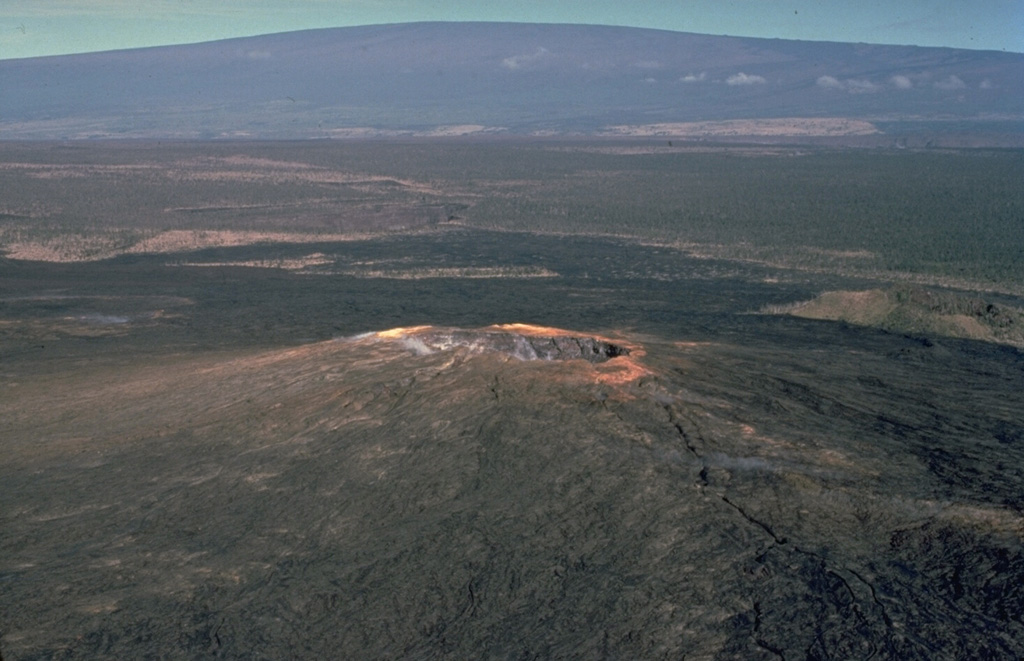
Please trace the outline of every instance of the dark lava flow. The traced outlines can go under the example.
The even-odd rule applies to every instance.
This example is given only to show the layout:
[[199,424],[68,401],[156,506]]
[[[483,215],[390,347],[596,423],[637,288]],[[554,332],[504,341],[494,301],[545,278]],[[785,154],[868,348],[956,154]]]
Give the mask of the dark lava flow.
[[[408,257],[401,267],[527,265],[558,272],[555,278],[391,280],[244,269],[172,268],[151,256],[77,265],[4,264],[0,421],[0,652],[5,660],[83,658],[359,658],[1016,659],[1024,650],[1024,351],[980,342],[906,336],[840,324],[749,314],[765,304],[807,299],[822,289],[861,288],[848,280],[684,257],[670,250],[600,240],[456,233],[346,244],[209,251],[210,261],[318,250],[345,264]],[[76,321],[89,313],[129,318],[108,328]],[[515,319],[574,331],[485,325]]]

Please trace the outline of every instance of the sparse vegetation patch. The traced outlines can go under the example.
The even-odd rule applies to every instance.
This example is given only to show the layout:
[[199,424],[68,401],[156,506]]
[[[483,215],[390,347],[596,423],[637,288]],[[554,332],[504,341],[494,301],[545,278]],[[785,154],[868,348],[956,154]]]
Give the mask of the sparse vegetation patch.
[[693,142],[683,148],[659,137],[599,141],[463,142],[270,143],[90,145],[73,150],[55,150],[14,143],[0,144],[0,187],[4,192],[0,214],[0,248],[9,258],[54,261],[98,260],[124,254],[188,251],[255,244],[329,241],[457,226],[578,236],[613,236],[677,247],[691,254],[819,272],[1014,293],[1024,292],[1024,191],[1024,153],[1018,150],[946,152],[728,146]]
[[798,118],[791,118],[692,122],[682,122],[610,126],[605,129],[605,134],[621,136],[669,137],[773,136],[838,136],[871,135],[881,132],[872,123],[863,120],[847,118]]
[[415,280],[441,278],[465,278],[469,279],[488,278],[551,278],[558,277],[558,273],[542,267],[445,267],[407,269],[394,269],[384,270],[376,269],[358,270],[354,269],[342,271],[341,274],[362,278],[374,278],[408,280]]
[[1024,347],[1024,310],[1015,307],[990,303],[978,298],[910,286],[897,286],[887,289],[876,289],[861,291],[834,291],[826,292],[809,301],[765,307],[765,312],[815,319],[830,320],[880,328],[895,332],[923,335],[937,335],[973,339]]

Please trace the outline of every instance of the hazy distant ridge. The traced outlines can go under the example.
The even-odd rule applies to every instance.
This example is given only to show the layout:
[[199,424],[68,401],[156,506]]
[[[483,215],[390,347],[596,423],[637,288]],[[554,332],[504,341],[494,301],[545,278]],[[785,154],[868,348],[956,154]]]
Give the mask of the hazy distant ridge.
[[454,132],[481,131],[595,133],[610,126],[789,117],[845,117],[872,121],[919,120],[1021,122],[1024,93],[1024,55],[982,51],[725,37],[623,27],[473,23],[421,23],[292,32],[191,45],[0,61],[0,139],[121,136],[206,137],[338,137],[361,131],[428,131],[438,127],[470,125]]

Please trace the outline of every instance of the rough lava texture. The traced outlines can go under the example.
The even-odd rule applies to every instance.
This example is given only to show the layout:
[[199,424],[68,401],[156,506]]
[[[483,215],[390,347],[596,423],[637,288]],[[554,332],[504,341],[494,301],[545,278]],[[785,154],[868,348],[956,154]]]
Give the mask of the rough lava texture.
[[[964,352],[889,334],[847,335],[848,348],[827,353],[796,345],[774,349],[729,342],[678,342],[631,334],[621,347],[601,337],[527,325],[468,330],[438,327],[405,328],[279,349],[168,357],[111,370],[79,369],[52,379],[27,373],[0,398],[4,462],[0,463],[0,622],[3,659],[135,658],[586,659],[1017,659],[1024,653],[1024,506],[1020,378],[1024,357],[1013,349],[980,344]],[[569,358],[611,351],[631,349],[600,364],[581,360],[517,360],[518,354]],[[951,393],[935,386],[945,380],[962,385]]]

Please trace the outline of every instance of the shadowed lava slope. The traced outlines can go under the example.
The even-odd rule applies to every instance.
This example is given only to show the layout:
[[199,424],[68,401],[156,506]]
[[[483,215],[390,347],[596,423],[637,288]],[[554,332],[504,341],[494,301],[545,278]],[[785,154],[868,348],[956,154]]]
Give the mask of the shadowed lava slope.
[[[878,352],[865,345],[830,352],[601,336],[509,325],[474,331],[432,328],[400,329],[287,349],[183,358],[140,367],[72,372],[59,381],[25,378],[0,401],[4,445],[0,599],[4,659],[141,657],[302,658],[1015,658],[1023,654],[1024,432],[1020,383],[1024,360],[1011,348],[995,359],[963,355],[899,338],[878,336]],[[525,346],[550,359],[570,340],[577,346],[630,349],[604,361],[516,359]],[[961,382],[964,391],[943,395],[935,383]]]

